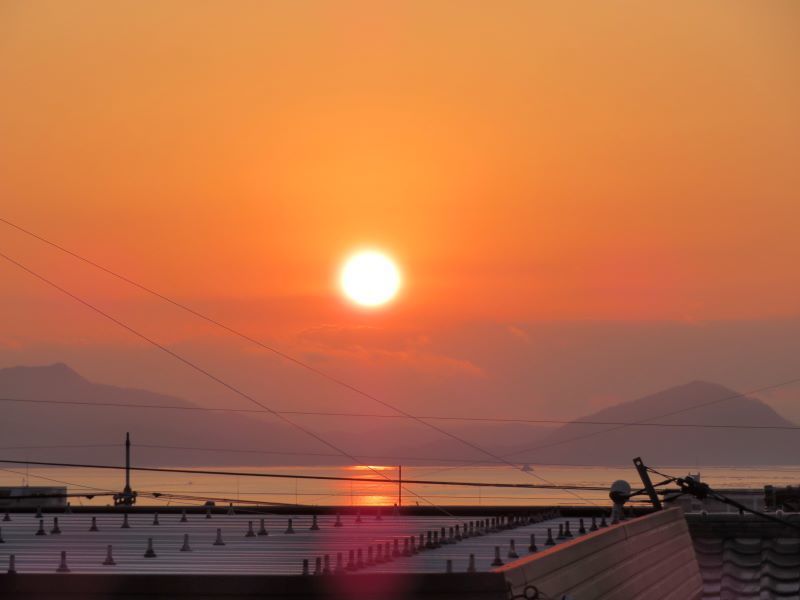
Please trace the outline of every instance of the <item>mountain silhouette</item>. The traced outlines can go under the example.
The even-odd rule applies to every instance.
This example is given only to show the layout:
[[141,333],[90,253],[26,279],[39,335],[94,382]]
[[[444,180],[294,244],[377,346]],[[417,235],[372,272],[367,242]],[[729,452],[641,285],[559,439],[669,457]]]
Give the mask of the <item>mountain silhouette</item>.
[[[198,410],[198,403],[148,390],[92,383],[63,363],[44,366],[23,366],[0,369],[0,399],[34,400],[39,402],[0,401],[4,415],[0,422],[1,456],[8,459],[121,464],[124,434],[131,431],[134,462],[139,465],[199,466],[342,465],[355,462],[336,454],[336,450],[290,425],[265,414]],[[447,425],[446,429],[479,447],[518,463],[541,463],[629,465],[632,458],[640,455],[651,465],[775,465],[796,463],[797,432],[788,430],[594,425],[584,421],[608,423],[646,421],[661,424],[734,425],[785,427],[793,425],[760,400],[741,396],[718,384],[697,381],[598,411],[555,429],[532,426],[528,423]],[[303,424],[352,455],[375,464],[432,465],[438,460],[484,461],[491,458],[479,450],[405,419],[376,420],[327,418]],[[138,407],[111,407],[107,404],[132,404]],[[141,406],[173,406],[169,409],[149,409]],[[412,458],[425,456],[430,460],[416,461]],[[658,415],[683,411],[665,418]]]
[[[123,456],[122,445],[126,431],[131,433],[136,464],[208,465],[309,464],[309,458],[291,454],[295,452],[329,453],[333,451],[312,438],[268,416],[260,414],[194,410],[199,405],[182,399],[145,390],[100,384],[88,381],[65,364],[59,363],[46,366],[0,368],[0,398],[45,401],[49,403],[3,401],[0,429],[4,457],[29,460],[89,461],[94,463],[119,464]],[[181,448],[209,447],[259,450],[278,454],[208,452],[197,450],[186,450]],[[178,409],[116,408],[106,404],[128,404],[178,407]],[[80,445],[97,446],[90,448],[73,447]],[[161,446],[167,448],[149,448],[145,446]]]
[[515,461],[616,465],[629,465],[634,457],[640,456],[650,465],[763,465],[796,464],[798,431],[775,429],[754,429],[636,426],[623,427],[607,424],[598,425],[581,422],[624,423],[643,421],[654,424],[727,425],[769,427],[791,427],[795,425],[760,400],[745,396],[718,384],[701,381],[696,381],[607,408],[560,427],[536,443],[518,447],[526,451],[514,453]]

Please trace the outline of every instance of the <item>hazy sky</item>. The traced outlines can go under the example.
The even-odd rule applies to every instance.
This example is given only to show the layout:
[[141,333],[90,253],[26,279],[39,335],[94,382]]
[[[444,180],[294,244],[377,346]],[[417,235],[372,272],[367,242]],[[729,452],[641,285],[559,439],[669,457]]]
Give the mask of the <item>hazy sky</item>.
[[[712,379],[744,390],[798,376],[800,224],[800,4],[792,0],[756,2],[329,2],[3,1],[0,11],[0,215],[414,410],[569,417],[693,378]],[[0,365],[65,361],[97,380],[181,393],[208,402],[242,402],[0,260]],[[282,406],[361,402],[26,238],[0,224],[0,249],[163,342]],[[397,258],[407,282],[397,302],[379,311],[360,311],[342,300],[334,283],[337,268],[350,251],[366,244],[381,247]],[[770,398],[782,412],[800,421],[799,387]]]

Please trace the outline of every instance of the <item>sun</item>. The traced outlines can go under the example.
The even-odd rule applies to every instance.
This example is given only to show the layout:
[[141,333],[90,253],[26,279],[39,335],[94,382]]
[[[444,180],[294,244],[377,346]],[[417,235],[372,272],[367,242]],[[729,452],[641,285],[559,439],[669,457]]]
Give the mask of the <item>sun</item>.
[[377,251],[362,251],[348,258],[341,271],[340,284],[345,295],[354,302],[363,306],[374,307],[382,305],[390,301],[397,293],[401,285],[401,278],[400,271],[392,260],[386,255]]

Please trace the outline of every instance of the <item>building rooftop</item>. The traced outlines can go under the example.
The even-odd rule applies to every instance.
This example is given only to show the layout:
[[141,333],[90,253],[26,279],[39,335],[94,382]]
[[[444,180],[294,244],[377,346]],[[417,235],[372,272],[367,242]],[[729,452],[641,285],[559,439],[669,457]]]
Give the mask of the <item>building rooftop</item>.
[[[476,571],[488,571],[496,566],[496,547],[503,563],[509,562],[512,540],[518,557],[529,555],[532,534],[538,549],[546,549],[549,529],[555,545],[579,536],[583,522],[585,531],[591,527],[591,519],[560,518],[553,512],[537,514],[531,517],[446,517],[384,515],[379,521],[374,515],[363,516],[359,524],[355,515],[302,515],[291,517],[293,534],[288,532],[289,517],[272,514],[214,514],[211,518],[195,513],[184,516],[175,512],[158,515],[158,524],[154,524],[155,513],[134,512],[127,516],[128,528],[122,528],[125,516],[118,512],[44,514],[40,520],[32,513],[12,513],[7,521],[0,520],[0,530],[5,541],[0,547],[4,572],[13,553],[17,573],[53,573],[59,567],[61,551],[66,552],[66,564],[72,573],[197,573],[283,575],[302,573],[304,559],[309,561],[309,569],[313,574],[318,558],[323,569],[327,555],[331,570],[336,570],[338,561],[349,571],[444,573],[450,560],[453,572],[467,572],[472,554]],[[116,565],[104,565],[109,545]],[[559,527],[569,530],[571,537],[559,537]],[[155,557],[145,557],[150,539]],[[182,551],[186,535],[190,551]],[[411,553],[412,535],[418,552]],[[94,520],[98,531],[89,531]],[[319,530],[311,530],[315,518]],[[223,544],[216,544],[218,531]]]
[[[703,582],[703,599],[711,599],[800,597],[800,532],[795,528],[769,521],[750,515],[705,513],[687,515],[693,543]],[[780,518],[800,525],[800,514],[783,513]]]
[[[189,514],[184,521],[180,512],[161,512],[155,525],[155,514],[138,510],[128,513],[126,528],[124,513],[116,511],[46,514],[41,519],[31,513],[15,513],[0,523],[5,543],[0,546],[0,561],[15,556],[13,576],[0,569],[0,596],[13,600],[34,597],[60,598],[83,597],[169,599],[198,596],[222,600],[253,597],[344,600],[405,600],[414,599],[505,600],[509,597],[602,598],[609,600],[699,600],[702,583],[686,520],[678,507],[594,528],[591,518],[564,517],[553,511],[514,517],[402,515],[370,516],[318,514],[314,530],[314,515],[242,514]],[[112,551],[113,564],[106,564],[108,545]],[[440,545],[443,527],[448,543]],[[531,534],[537,548],[530,552]],[[418,553],[411,552],[412,537]],[[261,535],[261,518],[267,535]]]

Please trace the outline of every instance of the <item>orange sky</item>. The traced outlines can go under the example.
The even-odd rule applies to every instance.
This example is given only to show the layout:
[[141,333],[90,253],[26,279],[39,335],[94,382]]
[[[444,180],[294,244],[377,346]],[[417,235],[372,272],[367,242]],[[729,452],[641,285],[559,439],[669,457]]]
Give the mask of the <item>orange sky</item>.
[[[378,332],[369,344],[388,352],[398,335],[412,337],[412,355],[432,339],[457,336],[463,323],[513,324],[583,320],[695,322],[797,317],[800,132],[800,6],[794,0],[759,2],[503,2],[265,2],[5,1],[0,7],[0,215],[177,297],[301,351],[315,352],[307,332]],[[8,266],[0,263],[0,341],[11,349],[60,344],[126,344],[127,337]],[[0,249],[177,344],[212,335],[206,328],[178,318],[139,295],[0,226]],[[342,303],[333,284],[336,268],[351,249],[367,243],[387,249],[402,265],[408,284],[396,304],[367,314]],[[6,356],[7,361],[55,357],[32,352]]]

